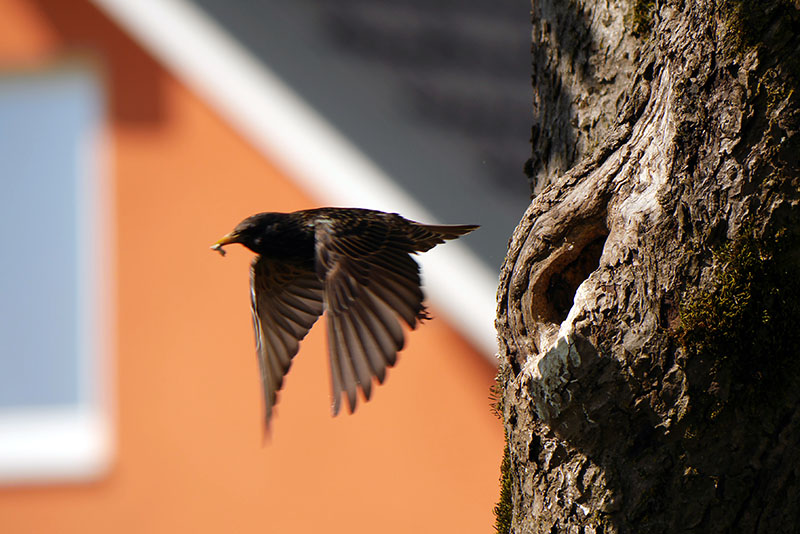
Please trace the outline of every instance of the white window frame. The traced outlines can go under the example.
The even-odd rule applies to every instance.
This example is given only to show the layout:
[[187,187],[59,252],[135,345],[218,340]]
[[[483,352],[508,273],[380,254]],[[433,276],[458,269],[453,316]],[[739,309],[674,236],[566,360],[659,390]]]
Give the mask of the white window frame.
[[[46,406],[0,406],[0,484],[77,481],[97,478],[107,472],[113,456],[112,389],[112,357],[115,339],[114,298],[112,191],[107,162],[110,145],[107,141],[105,91],[99,71],[90,61],[72,59],[32,70],[0,73],[0,83],[42,84],[71,77],[91,104],[82,128],[75,130],[77,168],[67,175],[75,178],[78,220],[76,225],[78,266],[77,292],[82,297],[76,305],[77,326],[75,354],[78,359],[78,401],[74,404]],[[13,256],[13,232],[5,228],[7,247],[3,255]],[[16,179],[7,175],[3,180]],[[42,258],[46,262],[46,250]]]

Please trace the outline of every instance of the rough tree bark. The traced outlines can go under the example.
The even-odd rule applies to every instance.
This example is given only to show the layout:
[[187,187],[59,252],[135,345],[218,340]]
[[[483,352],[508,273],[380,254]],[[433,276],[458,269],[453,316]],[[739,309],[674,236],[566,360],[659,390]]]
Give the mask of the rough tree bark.
[[499,521],[499,529],[515,532],[800,532],[800,239],[800,3],[793,0],[533,0],[534,123],[533,155],[528,167],[534,197],[511,240],[499,287],[497,327],[500,345],[499,402],[508,441],[511,515]]

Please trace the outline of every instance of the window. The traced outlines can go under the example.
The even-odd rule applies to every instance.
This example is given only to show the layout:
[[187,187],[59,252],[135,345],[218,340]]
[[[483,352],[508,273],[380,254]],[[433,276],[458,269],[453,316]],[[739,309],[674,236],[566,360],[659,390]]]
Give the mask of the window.
[[110,458],[109,371],[111,340],[110,228],[108,182],[102,167],[105,146],[102,138],[104,106],[102,86],[94,70],[77,62],[41,71],[0,75],[0,220],[4,243],[0,258],[0,472],[0,482],[10,482],[92,477],[102,473]]

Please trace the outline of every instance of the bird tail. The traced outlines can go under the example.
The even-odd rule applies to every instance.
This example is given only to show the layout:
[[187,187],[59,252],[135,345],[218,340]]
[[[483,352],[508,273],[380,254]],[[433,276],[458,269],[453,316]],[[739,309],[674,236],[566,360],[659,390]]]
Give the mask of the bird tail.
[[459,237],[479,228],[479,225],[431,225],[416,223],[418,231],[414,233],[415,251],[424,252],[437,245],[449,240]]
[[480,227],[477,225],[422,225],[426,230],[439,235],[442,239],[447,240],[453,239],[471,232]]

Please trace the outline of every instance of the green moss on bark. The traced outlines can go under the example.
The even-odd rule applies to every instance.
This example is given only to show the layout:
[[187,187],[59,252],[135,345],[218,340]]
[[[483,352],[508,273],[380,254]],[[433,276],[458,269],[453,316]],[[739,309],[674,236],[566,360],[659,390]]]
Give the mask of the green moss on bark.
[[501,465],[500,490],[500,498],[494,509],[494,513],[496,518],[495,529],[498,534],[507,534],[511,532],[512,514],[511,483],[511,468],[509,448],[506,442],[503,459]]
[[732,385],[732,397],[765,397],[777,395],[787,387],[794,387],[800,376],[800,328],[797,321],[800,316],[800,274],[794,251],[798,240],[785,232],[770,239],[758,239],[751,231],[716,252],[716,283],[712,289],[695,295],[680,308],[681,326],[679,335],[682,346],[691,357],[700,358],[709,363],[712,381],[720,374],[730,375]]
[[770,56],[784,66],[795,79],[800,79],[800,59],[795,48],[797,37],[800,32],[800,4],[792,0],[722,0],[719,5],[719,10],[722,15],[726,31],[727,41],[734,51],[741,53],[747,49],[763,47]]
[[646,37],[651,31],[653,24],[653,20],[656,4],[656,0],[633,0],[632,11],[630,22],[633,29],[633,34],[637,37]]
[[[507,434],[506,439],[503,458],[501,462],[500,471],[500,494],[498,503],[494,506],[495,522],[495,529],[498,534],[507,534],[511,532],[512,512],[511,477],[511,467]],[[499,370],[495,378],[495,383],[491,386],[489,396],[491,403],[491,408],[494,415],[502,422],[504,422],[503,389],[501,385],[502,376],[502,372]]]

